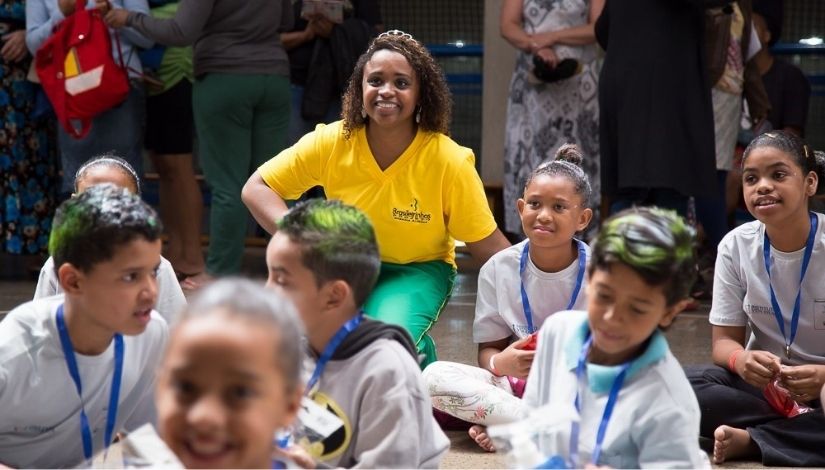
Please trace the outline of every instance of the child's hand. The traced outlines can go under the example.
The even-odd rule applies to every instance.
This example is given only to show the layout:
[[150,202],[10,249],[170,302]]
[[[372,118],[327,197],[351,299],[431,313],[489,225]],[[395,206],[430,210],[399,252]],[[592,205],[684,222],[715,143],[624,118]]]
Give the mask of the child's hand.
[[803,365],[799,366],[782,366],[780,372],[781,384],[791,393],[791,397],[798,402],[808,402],[817,398],[825,382],[825,366],[819,365]]
[[736,362],[737,373],[748,383],[761,389],[765,387],[780,371],[780,361],[778,357],[767,351],[752,350],[745,350],[741,355]]
[[530,342],[530,337],[528,336],[514,342],[495,356],[495,363],[496,369],[499,373],[519,378],[526,378],[529,373],[535,354],[534,350],[523,350],[524,346]]
[[303,469],[313,469],[317,467],[316,463],[307,451],[302,447],[298,445],[292,445],[285,449],[276,448],[273,453],[273,458],[276,459],[280,456],[282,456],[290,459]]

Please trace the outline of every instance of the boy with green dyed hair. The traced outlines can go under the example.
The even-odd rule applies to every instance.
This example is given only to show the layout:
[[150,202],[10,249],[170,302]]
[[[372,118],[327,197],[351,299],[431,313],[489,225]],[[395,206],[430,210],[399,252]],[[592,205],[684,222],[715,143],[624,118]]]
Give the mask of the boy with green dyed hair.
[[161,224],[154,211],[129,190],[102,183],[65,202],[56,211],[49,246],[63,294],[32,301],[14,308],[0,325],[0,463],[16,468],[74,467],[86,463],[112,442],[116,433],[130,431],[155,420],[153,397],[154,372],[168,338],[167,325],[154,309],[157,298],[156,274],[160,263]]
[[374,231],[366,215],[356,208],[337,201],[309,200],[296,206],[279,221],[278,229],[267,247],[268,286],[291,300],[295,304],[306,327],[308,343],[306,371],[312,375],[307,377],[306,395],[320,407],[336,425],[322,432],[312,426],[306,415],[301,416],[303,432],[298,433],[298,441],[318,462],[335,467],[367,467],[437,468],[450,443],[432,417],[429,395],[421,378],[415,347],[405,329],[366,318],[361,309],[376,281],[381,264]]
[[695,276],[694,230],[674,212],[653,207],[631,209],[618,213],[606,221],[592,245],[587,288],[587,311],[576,310],[556,313],[546,320],[540,330],[537,349],[523,399],[527,407],[534,409],[524,425],[537,422],[553,413],[578,417],[575,424],[557,426],[541,441],[551,443],[543,451],[562,458],[571,469],[592,466],[619,468],[709,468],[708,456],[700,449],[698,441],[700,414],[698,402],[681,366],[671,352],[661,329],[668,327],[689,301],[689,292]]

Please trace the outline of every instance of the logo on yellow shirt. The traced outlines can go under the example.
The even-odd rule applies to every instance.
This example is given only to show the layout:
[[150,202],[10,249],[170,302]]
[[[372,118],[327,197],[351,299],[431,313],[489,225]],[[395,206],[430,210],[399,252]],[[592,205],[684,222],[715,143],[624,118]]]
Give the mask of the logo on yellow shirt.
[[392,217],[396,220],[405,222],[422,223],[428,223],[431,218],[431,213],[419,211],[419,201],[417,198],[413,198],[412,202],[409,206],[409,209],[399,209],[394,207],[392,210]]

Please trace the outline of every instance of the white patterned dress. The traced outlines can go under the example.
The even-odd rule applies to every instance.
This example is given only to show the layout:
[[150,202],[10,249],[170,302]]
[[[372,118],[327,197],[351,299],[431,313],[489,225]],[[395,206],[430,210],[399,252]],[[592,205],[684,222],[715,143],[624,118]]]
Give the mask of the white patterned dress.
[[[533,67],[532,54],[519,51],[510,85],[507,112],[504,157],[504,199],[507,210],[505,214],[505,227],[508,232],[521,234],[521,224],[514,202],[522,196],[525,180],[541,162],[552,158],[558,148],[565,143],[574,143],[580,146],[584,155],[583,166],[593,188],[591,207],[598,208],[600,190],[599,167],[599,113],[597,93],[600,62],[595,43],[587,46],[554,45],[554,51],[559,59],[572,58],[579,60],[583,67],[581,73],[568,79],[552,83],[531,83],[527,80]],[[563,29],[588,23],[590,0],[523,0],[523,29],[529,34]]]

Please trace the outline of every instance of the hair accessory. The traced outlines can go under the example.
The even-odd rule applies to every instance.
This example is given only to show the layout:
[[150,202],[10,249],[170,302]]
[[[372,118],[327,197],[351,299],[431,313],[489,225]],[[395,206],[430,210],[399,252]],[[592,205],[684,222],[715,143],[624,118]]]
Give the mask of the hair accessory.
[[806,160],[812,158],[812,154],[809,151],[807,144],[803,144],[803,148],[805,155]]
[[414,38],[409,34],[399,30],[393,29],[379,34],[378,38],[398,38],[410,40],[414,40]]

